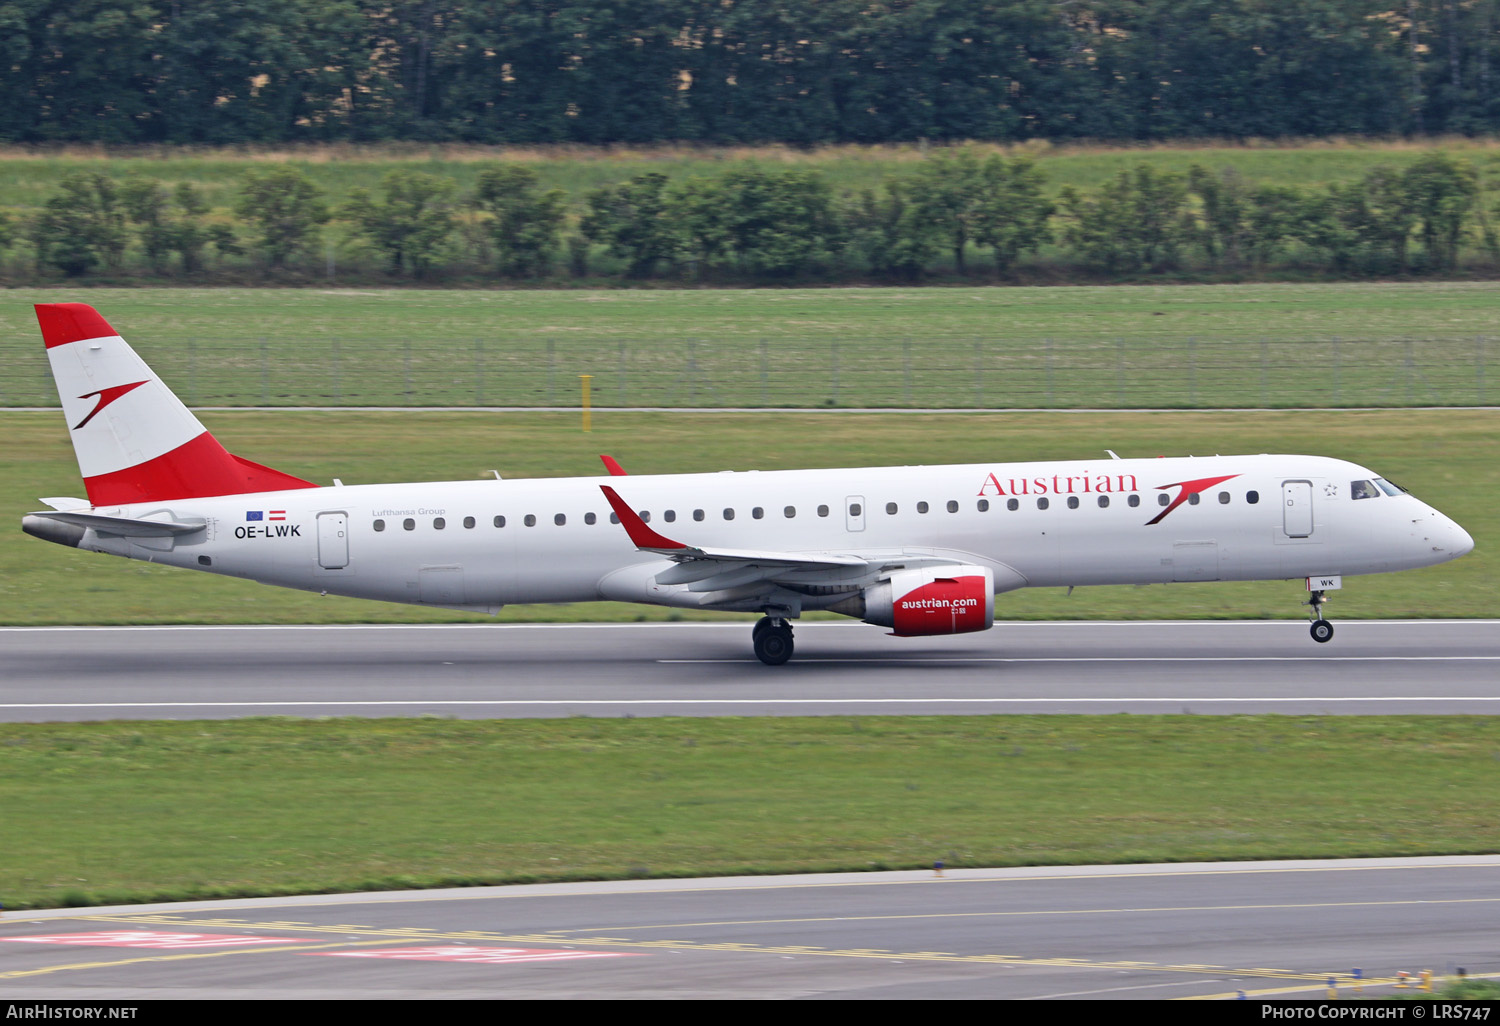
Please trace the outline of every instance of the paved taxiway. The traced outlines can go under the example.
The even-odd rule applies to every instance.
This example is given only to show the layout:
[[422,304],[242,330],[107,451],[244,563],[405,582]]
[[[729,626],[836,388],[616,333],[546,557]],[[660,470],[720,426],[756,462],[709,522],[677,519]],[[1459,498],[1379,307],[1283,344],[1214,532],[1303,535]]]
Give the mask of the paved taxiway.
[[1387,714],[1500,712],[1500,622],[1476,621],[1340,621],[1331,644],[1314,644],[1303,622],[1003,623],[981,634],[935,639],[897,639],[864,624],[810,623],[797,626],[797,656],[785,667],[765,667],[751,656],[748,623],[701,624],[102,628],[0,628],[0,721],[45,721],[134,718],[212,718],[254,715],[450,716],[468,718],[563,716],[1058,713],[1192,713]]
[[1500,952],[1493,944],[1500,856],[1443,858],[976,870],[707,880],[637,881],[308,897],[8,914],[0,923],[0,987],[11,1001],[40,998],[142,1000],[176,997],[459,998],[1085,998],[1322,997],[1332,976],[1343,997],[1355,994],[1354,969],[1362,971],[1365,993],[1385,993],[1399,971],[1482,974],[1500,972]]

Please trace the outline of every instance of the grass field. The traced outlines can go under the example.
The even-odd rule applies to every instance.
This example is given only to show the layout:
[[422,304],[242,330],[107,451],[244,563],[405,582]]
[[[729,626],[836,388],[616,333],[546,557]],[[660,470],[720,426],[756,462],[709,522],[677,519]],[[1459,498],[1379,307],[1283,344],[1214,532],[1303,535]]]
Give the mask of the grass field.
[[[204,414],[205,421],[232,452],[321,483],[337,477],[349,484],[408,480],[473,479],[497,468],[506,478],[603,474],[596,453],[611,453],[635,474],[933,463],[933,439],[940,438],[946,463],[1084,458],[1110,448],[1125,456],[1308,451],[1353,460],[1401,483],[1463,524],[1476,539],[1476,552],[1456,562],[1410,572],[1349,579],[1330,607],[1331,617],[1479,617],[1500,615],[1500,410],[1411,411],[1031,414],[596,413],[591,434],[581,432],[576,414],[452,412],[231,412]],[[64,424],[58,413],[0,414],[0,515],[10,528],[0,533],[0,623],[29,624],[422,622],[485,619],[452,612],[313,595],[66,549],[20,534],[18,522],[43,496],[76,495],[82,490]],[[1296,618],[1303,615],[1299,583],[1264,582],[1080,589],[1069,598],[1062,590],[1026,590],[997,599],[998,619]],[[586,604],[574,606],[510,606],[499,615],[505,621],[627,620],[716,616],[630,605]]]
[[0,308],[0,406],[57,404],[30,302],[84,301],[94,305],[192,405],[570,406],[578,401],[579,375],[592,374],[593,401],[600,406],[741,406],[981,408],[1484,405],[1500,393],[1500,282],[1118,287],[700,290],[17,289]]
[[1500,785],[1500,721],[1490,717],[1301,717],[1001,716],[466,721],[424,719],[0,725],[0,803],[6,810],[6,858],[0,861],[0,898],[7,908],[547,880],[923,868],[940,859],[952,867],[1481,853],[1500,850],[1500,830],[1487,797]]
[[[26,148],[0,149],[0,206],[36,208],[55,190],[57,180],[69,172],[107,168],[119,178],[138,175],[160,179],[170,186],[185,180],[205,189],[213,206],[229,209],[245,170],[285,162],[299,166],[323,189],[340,198],[354,187],[377,188],[385,174],[394,169],[414,170],[456,179],[462,192],[472,192],[480,169],[494,161],[519,161],[535,169],[544,187],[560,187],[579,204],[588,191],[652,169],[675,178],[716,175],[737,164],[747,162],[804,167],[822,172],[836,191],[857,191],[908,171],[924,157],[920,146],[840,146],[801,150],[784,147],[734,148],[655,147],[647,148],[408,146],[331,146],[272,151],[155,148],[107,151],[80,147],[49,151]],[[1233,166],[1246,180],[1306,187],[1355,180],[1379,163],[1399,168],[1434,148],[1471,161],[1488,179],[1500,174],[1500,141],[1453,138],[1417,143],[1380,140],[1335,140],[1267,145],[1050,146],[1046,143],[984,148],[1010,154],[1026,151],[1036,159],[1054,192],[1067,185],[1094,190],[1119,171],[1144,163],[1158,170],[1184,171],[1194,163],[1213,169]]]

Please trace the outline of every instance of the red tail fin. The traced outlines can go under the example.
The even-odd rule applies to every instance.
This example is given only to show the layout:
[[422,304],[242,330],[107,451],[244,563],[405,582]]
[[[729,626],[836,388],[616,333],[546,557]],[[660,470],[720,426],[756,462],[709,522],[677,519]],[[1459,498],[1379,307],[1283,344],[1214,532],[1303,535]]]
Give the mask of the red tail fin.
[[312,483],[229,454],[101,316],[86,303],[37,304],[36,311],[90,502],[97,506],[183,498],[317,487]]

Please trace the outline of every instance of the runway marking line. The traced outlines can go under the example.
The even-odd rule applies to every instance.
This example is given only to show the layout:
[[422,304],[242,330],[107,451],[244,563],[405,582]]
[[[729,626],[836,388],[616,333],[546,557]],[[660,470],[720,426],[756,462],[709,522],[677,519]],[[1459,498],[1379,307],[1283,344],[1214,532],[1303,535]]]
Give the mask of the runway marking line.
[[[1060,956],[1036,957],[1002,954],[963,954],[924,952],[905,952],[876,949],[819,949],[796,945],[771,945],[748,942],[703,942],[675,939],[641,940],[607,936],[561,937],[561,931],[516,936],[477,931],[438,932],[429,928],[376,928],[357,931],[385,935],[378,940],[251,948],[50,967],[0,974],[0,980],[67,970],[106,967],[138,963],[278,952],[335,953],[313,949],[374,946],[409,940],[412,933],[424,933],[429,940],[482,941],[491,944],[570,944],[587,946],[731,952],[776,955],[887,959],[1123,971],[1203,974],[1209,968],[1219,975],[1324,983],[1331,976],[1343,978],[1342,971],[1305,971],[1267,968],[1206,967],[1201,965],[1138,962],[1134,960],[1083,959]],[[140,922],[184,927],[220,925],[223,921],[183,919],[165,914],[79,917],[103,921]],[[1365,979],[1364,986],[1394,985],[1396,977]],[[332,932],[340,928],[307,924],[297,928],[318,933]],[[1436,902],[1413,901],[1376,903],[1381,904],[1432,904]],[[1487,902],[1500,899],[1467,899]]]
[[[933,919],[994,918],[1161,913],[1286,910],[1390,907],[1395,906],[1478,905],[1500,903],[1500,897],[1474,897],[1476,898],[1390,900],[1343,902],[1313,902],[1191,906],[1117,907],[1071,909],[1056,909],[837,916],[694,922],[632,926],[613,925],[609,929],[620,931],[823,923],[828,922],[899,921]],[[551,931],[555,936],[583,932],[594,928]],[[1225,969],[1216,965],[1197,965],[1184,968]],[[1113,962],[1111,964],[1132,964],[1127,962]]]
[[242,956],[287,953],[311,953],[320,948],[381,945],[395,943],[390,939],[317,943],[310,940],[305,942],[290,941],[282,946],[235,947],[225,950],[170,954],[45,966],[34,969],[0,971],[0,979],[19,979],[56,973],[154,963],[187,961]]
[[439,945],[427,947],[350,951],[323,951],[310,953],[317,956],[457,962],[496,965],[551,961],[562,961],[586,959],[644,957],[644,953],[632,952],[607,952],[561,949],[470,947],[454,945]]
[[296,943],[298,938],[223,934],[173,933],[158,931],[100,931],[80,933],[41,935],[2,936],[0,942],[166,949],[199,949],[203,948]]

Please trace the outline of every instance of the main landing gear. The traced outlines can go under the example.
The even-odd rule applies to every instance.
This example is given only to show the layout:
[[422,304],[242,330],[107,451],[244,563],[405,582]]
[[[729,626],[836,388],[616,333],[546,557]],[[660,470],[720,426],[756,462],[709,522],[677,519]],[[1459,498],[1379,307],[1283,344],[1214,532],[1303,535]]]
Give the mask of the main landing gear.
[[1334,633],[1333,624],[1322,616],[1322,606],[1326,601],[1326,595],[1324,591],[1312,591],[1306,604],[1309,608],[1309,616],[1312,621],[1310,629],[1311,636],[1315,642],[1324,643],[1330,641]]
[[765,664],[773,666],[784,664],[791,658],[794,650],[793,633],[791,625],[784,618],[765,616],[756,623],[752,632],[752,640],[756,656]]

